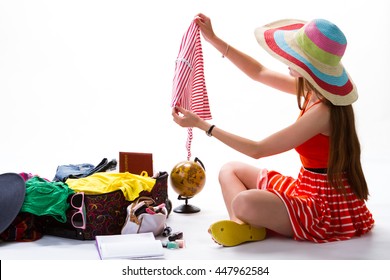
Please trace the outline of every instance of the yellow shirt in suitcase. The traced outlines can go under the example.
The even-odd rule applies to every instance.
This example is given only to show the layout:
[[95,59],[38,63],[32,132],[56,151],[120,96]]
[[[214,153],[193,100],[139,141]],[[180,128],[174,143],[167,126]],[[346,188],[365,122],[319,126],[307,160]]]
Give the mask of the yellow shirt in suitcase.
[[131,201],[135,200],[139,196],[139,192],[146,191],[150,192],[155,184],[156,179],[149,177],[145,174],[138,175],[126,172],[122,173],[100,172],[84,178],[74,179],[67,179],[66,183],[70,188],[76,192],[83,192],[86,194],[99,194],[111,192],[120,189],[123,193],[127,201]]

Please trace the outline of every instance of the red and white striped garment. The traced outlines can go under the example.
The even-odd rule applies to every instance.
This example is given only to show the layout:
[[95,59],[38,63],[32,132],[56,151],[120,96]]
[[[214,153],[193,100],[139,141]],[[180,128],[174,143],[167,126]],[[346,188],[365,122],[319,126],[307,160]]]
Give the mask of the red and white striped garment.
[[356,197],[346,179],[343,180],[346,192],[343,193],[334,189],[328,182],[327,175],[313,172],[302,167],[297,180],[274,171],[269,171],[266,176],[266,184],[259,185],[259,188],[265,189],[276,194],[284,203],[287,209],[290,218],[294,233],[294,239],[299,240],[305,240],[320,243],[349,239],[353,237],[362,235],[370,231],[374,225],[374,220],[364,201]]
[[[204,120],[208,120],[212,118],[209,103],[206,87],[204,73],[204,65],[202,48],[200,34],[200,27],[193,21],[187,31],[183,36],[176,62],[175,72],[173,82],[172,100],[171,105],[172,107],[177,106],[182,107],[195,113]],[[186,146],[187,148],[187,159],[189,160],[191,156],[191,144],[193,136],[192,128],[188,128],[188,134]]]

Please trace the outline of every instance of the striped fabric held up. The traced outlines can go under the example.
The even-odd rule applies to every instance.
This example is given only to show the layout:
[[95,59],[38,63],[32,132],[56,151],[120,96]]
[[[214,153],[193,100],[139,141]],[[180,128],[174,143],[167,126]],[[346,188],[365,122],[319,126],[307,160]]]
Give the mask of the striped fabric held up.
[[[202,48],[200,34],[200,28],[193,20],[191,25],[183,36],[176,62],[173,83],[172,100],[171,105],[172,107],[177,106],[182,107],[195,113],[204,120],[208,120],[212,118],[210,108],[206,87],[204,73],[204,65]],[[188,134],[186,146],[187,148],[187,159],[189,160],[191,156],[191,144],[193,137],[192,128],[188,128]]]

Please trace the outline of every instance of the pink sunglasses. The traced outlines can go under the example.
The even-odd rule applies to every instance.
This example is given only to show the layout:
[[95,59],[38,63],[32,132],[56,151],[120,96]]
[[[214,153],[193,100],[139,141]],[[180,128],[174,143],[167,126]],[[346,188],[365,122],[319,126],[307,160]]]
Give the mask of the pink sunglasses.
[[73,194],[70,200],[71,205],[76,211],[72,214],[71,218],[71,222],[73,226],[73,227],[78,228],[85,229],[86,227],[86,220],[85,222],[86,213],[84,203],[84,194],[83,192],[79,192],[74,194]]

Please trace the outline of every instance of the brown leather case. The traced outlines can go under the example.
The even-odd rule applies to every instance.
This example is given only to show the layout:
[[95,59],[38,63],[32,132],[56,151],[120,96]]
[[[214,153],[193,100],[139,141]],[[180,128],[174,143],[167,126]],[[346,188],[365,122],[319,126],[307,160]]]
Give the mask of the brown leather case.
[[134,174],[140,175],[143,171],[146,171],[150,177],[153,176],[153,157],[151,153],[126,152],[119,152],[119,172],[128,172]]

